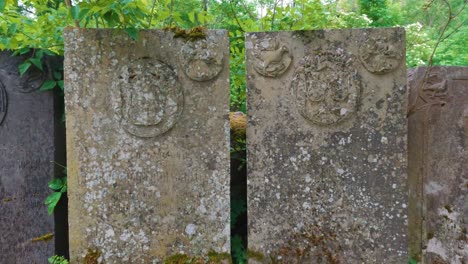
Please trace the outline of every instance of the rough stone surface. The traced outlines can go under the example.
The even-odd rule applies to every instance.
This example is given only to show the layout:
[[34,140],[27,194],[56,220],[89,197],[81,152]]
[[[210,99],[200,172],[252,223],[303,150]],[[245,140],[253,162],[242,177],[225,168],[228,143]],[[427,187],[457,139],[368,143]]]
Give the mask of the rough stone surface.
[[43,203],[50,192],[47,184],[54,176],[54,166],[51,161],[56,160],[55,155],[57,151],[55,147],[55,126],[61,122],[55,118],[54,103],[54,95],[50,92],[41,92],[37,90],[46,77],[41,71],[31,68],[20,78],[17,66],[27,58],[13,56],[8,52],[0,52],[0,59],[0,221],[0,263],[37,264],[47,263],[47,258],[54,254],[54,239],[34,243],[32,239],[54,232],[54,217],[47,214],[47,206]]
[[468,263],[468,150],[468,67],[433,67],[429,72],[425,66],[411,70],[408,74],[410,90],[408,147],[409,153],[410,205],[409,209],[410,239],[410,254],[417,259],[422,258],[423,263],[438,263],[457,264]]
[[[165,257],[180,253],[198,256],[206,255],[209,250],[227,253],[230,249],[229,158],[229,89],[228,41],[227,32],[222,30],[208,31],[205,39],[192,42],[181,38],[174,38],[173,32],[152,30],[139,32],[139,41],[134,41],[122,31],[66,29],[65,34],[65,71],[69,189],[70,249],[71,263],[79,263],[90,253],[95,252],[99,257],[99,263],[161,263]],[[185,61],[183,54],[193,54]]]
[[[407,262],[407,235],[406,80],[404,32],[400,27],[395,29],[329,30],[264,33],[246,33],[248,103],[248,197],[249,249],[266,258],[265,263],[383,263],[401,264]],[[265,75],[258,67],[268,72],[277,69],[276,74]]]

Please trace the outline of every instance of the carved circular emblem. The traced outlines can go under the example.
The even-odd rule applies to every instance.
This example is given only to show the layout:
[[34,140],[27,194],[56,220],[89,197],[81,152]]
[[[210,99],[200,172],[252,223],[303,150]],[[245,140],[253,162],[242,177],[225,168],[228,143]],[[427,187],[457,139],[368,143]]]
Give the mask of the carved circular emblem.
[[401,48],[397,47],[395,43],[389,39],[384,37],[370,37],[365,41],[363,43],[359,49],[360,56],[359,57],[362,63],[367,70],[372,73],[379,74],[384,74],[392,71],[398,67],[402,60],[403,54]]
[[253,53],[254,58],[253,63],[254,69],[261,75],[269,77],[277,77],[283,74],[289,67],[292,61],[292,56],[289,51],[288,47],[285,45],[281,45],[277,42],[271,39],[266,39],[261,41],[255,45]]
[[189,41],[183,46],[181,54],[182,58],[181,59],[185,68],[185,74],[191,79],[197,81],[207,81],[212,79],[216,77],[221,71],[223,67],[223,53],[218,51],[215,44],[212,40],[208,39],[204,39],[196,41]]
[[299,66],[296,68],[292,82],[292,90],[296,99],[296,105],[300,114],[306,119],[316,124],[323,125],[330,125],[344,120],[356,112],[361,91],[359,77],[356,72],[352,72],[352,59],[343,54],[328,52],[320,52],[319,54],[306,56],[299,62]]
[[183,93],[181,85],[178,80],[175,71],[163,62],[149,58],[142,58],[130,63],[123,71],[121,75],[120,96],[121,101],[118,110],[121,116],[121,124],[126,131],[131,134],[140,137],[156,137],[170,130],[176,123],[183,109]]
[[6,90],[4,85],[0,80],[0,125],[1,125],[6,115],[8,103]]
[[19,77],[19,86],[18,88],[20,93],[29,93],[35,91],[40,88],[45,81],[46,79],[46,74],[42,71],[36,68],[31,66],[28,70],[23,76]]

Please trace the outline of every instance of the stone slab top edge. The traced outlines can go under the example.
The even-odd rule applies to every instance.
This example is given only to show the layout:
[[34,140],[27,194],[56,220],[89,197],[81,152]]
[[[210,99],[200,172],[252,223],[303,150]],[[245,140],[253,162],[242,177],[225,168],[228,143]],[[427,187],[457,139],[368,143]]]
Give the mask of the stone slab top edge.
[[[85,33],[90,32],[114,32],[125,33],[125,28],[83,28],[69,27],[65,27],[64,29],[64,33],[75,32],[81,32]],[[141,33],[148,33],[152,32],[156,33],[163,32],[167,32],[174,33],[169,28],[167,29],[136,29]],[[208,34],[212,34],[219,35],[228,34],[228,30],[224,29],[204,29],[204,31]],[[186,30],[191,30],[189,29],[185,29],[181,28],[181,29]]]
[[395,29],[396,30],[401,30],[405,31],[405,27],[381,27],[377,28],[343,28],[323,29],[314,29],[292,30],[288,30],[268,31],[258,31],[244,32],[245,36],[247,36],[251,34],[266,33],[271,34],[280,33],[284,33],[305,32],[318,32],[322,31],[326,32],[335,31],[351,31],[349,30],[356,31],[374,31]]

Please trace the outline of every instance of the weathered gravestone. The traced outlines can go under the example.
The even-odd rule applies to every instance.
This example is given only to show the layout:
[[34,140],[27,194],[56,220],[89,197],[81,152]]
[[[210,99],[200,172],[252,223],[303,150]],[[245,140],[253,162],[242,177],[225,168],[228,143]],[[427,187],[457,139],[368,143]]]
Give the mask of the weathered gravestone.
[[9,52],[0,52],[0,59],[0,225],[0,263],[30,264],[35,263],[39,264],[47,263],[47,258],[54,255],[54,217],[47,214],[47,207],[44,203],[45,199],[50,193],[48,182],[54,177],[55,171],[53,161],[62,161],[65,156],[60,156],[60,148],[64,148],[63,144],[59,145],[61,139],[59,127],[61,125],[60,116],[56,110],[56,101],[52,92],[42,92],[38,90],[47,77],[48,68],[44,67],[44,72],[32,67],[21,77],[18,72],[18,67],[28,56],[14,56]]
[[468,163],[468,67],[432,67],[429,72],[425,66],[409,71],[410,100],[409,107],[409,134],[408,138],[410,193],[409,213],[410,237],[410,252],[413,257],[426,263],[457,264],[468,263]]
[[269,258],[284,263],[386,263],[399,264],[407,262],[406,92],[405,41],[403,28],[382,29],[325,30],[265,33],[246,33],[248,103],[248,200],[249,248],[253,251],[251,261],[270,263]]
[[180,253],[195,256],[206,256],[209,250],[220,253],[230,251],[229,156],[229,91],[228,40],[226,31],[220,30],[207,31],[203,39],[193,40],[175,37],[172,31],[152,30],[139,32],[139,41],[133,41],[126,33],[109,30],[90,30],[66,29],[65,34],[65,70],[69,191],[70,251],[72,263],[94,258],[106,263],[161,263],[164,258]]

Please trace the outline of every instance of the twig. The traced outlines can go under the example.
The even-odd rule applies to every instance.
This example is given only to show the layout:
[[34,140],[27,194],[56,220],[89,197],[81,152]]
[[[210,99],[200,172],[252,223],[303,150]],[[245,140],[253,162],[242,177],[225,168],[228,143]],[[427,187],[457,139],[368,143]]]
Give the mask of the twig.
[[233,7],[232,0],[229,0],[230,5],[232,14],[233,14],[235,20],[239,27],[241,31],[241,32],[245,32],[245,31],[242,26],[239,20],[238,19]]
[[[71,12],[72,5],[71,0],[64,0],[68,10],[69,10],[70,14]],[[80,28],[79,21],[79,20],[74,19],[75,26],[78,28]]]
[[151,28],[151,24],[154,13],[155,3],[156,5],[156,0],[153,0],[153,2],[150,15],[148,24],[148,28]]

